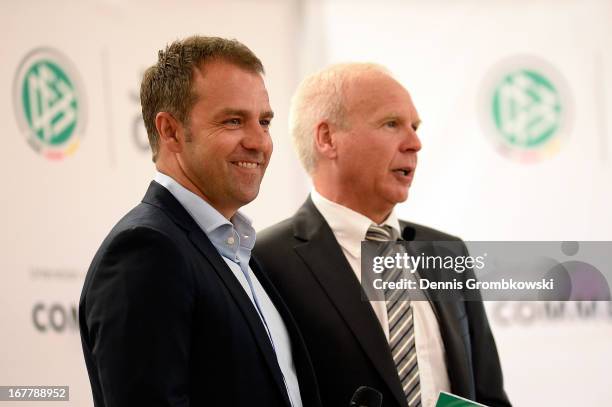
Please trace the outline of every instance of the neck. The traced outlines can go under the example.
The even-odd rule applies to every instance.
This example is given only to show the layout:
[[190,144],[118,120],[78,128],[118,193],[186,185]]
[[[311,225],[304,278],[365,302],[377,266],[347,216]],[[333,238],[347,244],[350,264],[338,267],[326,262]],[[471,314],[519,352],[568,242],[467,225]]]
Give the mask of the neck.
[[340,188],[330,188],[328,183],[317,181],[317,178],[313,178],[313,183],[316,190],[320,195],[329,200],[350,209],[367,217],[376,224],[382,224],[388,217],[391,213],[393,209],[393,205],[385,205],[381,207],[375,206],[373,200],[366,199],[362,196],[358,196],[350,191],[344,191]]
[[229,220],[232,218],[237,211],[237,208],[226,208],[218,202],[216,202],[208,198],[203,192],[188,176],[176,162],[174,166],[166,161],[162,161],[158,159],[156,163],[156,170],[170,177],[182,186],[205,201],[221,214],[224,217]]

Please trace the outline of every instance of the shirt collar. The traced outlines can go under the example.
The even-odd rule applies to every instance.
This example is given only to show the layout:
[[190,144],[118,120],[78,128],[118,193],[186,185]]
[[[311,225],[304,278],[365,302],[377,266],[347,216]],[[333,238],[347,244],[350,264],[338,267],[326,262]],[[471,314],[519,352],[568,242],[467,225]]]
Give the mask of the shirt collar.
[[[354,257],[360,257],[361,247],[361,242],[365,240],[366,234],[368,229],[374,222],[369,218],[351,209],[329,200],[321,195],[313,188],[311,192],[311,197],[314,205],[321,213],[333,232],[339,244]],[[397,234],[401,237],[400,228],[400,224],[394,209],[390,214],[379,226],[387,225],[395,229]]]
[[250,253],[255,243],[256,235],[249,218],[239,211],[231,218],[231,222],[206,201],[183,186],[166,174],[156,171],[154,180],[168,190],[188,212],[222,255],[234,261],[239,257],[248,264]]

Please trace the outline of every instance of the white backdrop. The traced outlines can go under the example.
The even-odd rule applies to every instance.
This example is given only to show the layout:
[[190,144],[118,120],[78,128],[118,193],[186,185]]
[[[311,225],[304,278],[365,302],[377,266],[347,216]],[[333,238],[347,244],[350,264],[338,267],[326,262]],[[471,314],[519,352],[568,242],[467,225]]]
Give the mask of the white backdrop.
[[[259,198],[245,209],[259,229],[290,215],[306,196],[309,182],[298,164],[286,132],[288,102],[301,76],[334,61],[367,60],[387,65],[411,92],[424,124],[419,132],[424,146],[409,202],[400,206],[401,217],[445,230],[469,240],[612,240],[611,189],[612,47],[612,4],[607,0],[565,1],[340,1],[184,1],[171,6],[162,1],[69,1],[43,2],[25,1],[0,4],[0,23],[5,39],[0,50],[0,105],[6,154],[0,164],[3,188],[0,203],[0,280],[3,290],[0,300],[0,385],[70,385],[72,406],[92,405],[75,317],[82,280],[93,254],[112,225],[142,197],[153,172],[143,127],[133,125],[139,118],[138,88],[142,71],[155,60],[157,50],[174,39],[197,33],[237,38],[253,49],[266,65],[268,88],[276,115],[272,129],[275,149]],[[607,370],[612,361],[612,311],[607,303],[597,304],[593,313],[568,303],[561,317],[554,318],[543,304],[490,303],[489,312],[502,357],[509,394],[516,405],[606,405],[612,402]],[[558,152],[531,165],[514,160],[496,151],[484,129],[479,95],[483,90],[486,75],[506,57],[533,56],[547,61],[566,81],[569,92],[570,133]],[[22,105],[13,95],[18,67],[27,54],[38,47],[51,47],[71,62],[83,85],[79,114],[86,114],[86,124],[76,152],[60,161],[51,161],[30,148],[17,120]]]

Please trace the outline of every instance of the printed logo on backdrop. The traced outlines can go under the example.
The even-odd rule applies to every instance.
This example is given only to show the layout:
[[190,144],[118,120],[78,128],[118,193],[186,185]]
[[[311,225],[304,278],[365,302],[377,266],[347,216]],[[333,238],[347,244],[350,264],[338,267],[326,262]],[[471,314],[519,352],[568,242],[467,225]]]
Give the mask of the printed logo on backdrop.
[[612,302],[596,301],[572,301],[568,302],[554,301],[539,302],[497,301],[488,304],[488,313],[493,325],[502,327],[517,326],[527,327],[534,326],[542,327],[542,324],[551,324],[572,322],[577,323],[585,323],[603,321],[608,321],[612,323]]
[[[131,132],[132,134],[132,139],[138,151],[149,154],[151,153],[148,137],[143,119],[141,107],[139,90],[136,89],[129,92],[129,98],[131,103],[135,106],[136,110],[132,120]],[[139,76],[141,81],[144,74],[144,69]]]
[[30,270],[29,274],[33,291],[46,293],[44,298],[39,298],[32,304],[30,318],[31,323],[36,332],[43,334],[78,334],[77,305],[71,301],[75,298],[63,295],[66,289],[72,292],[82,286],[84,273],[80,270],[60,267],[55,268],[46,265],[42,267],[36,266]]
[[13,86],[13,102],[19,126],[29,145],[36,151],[48,159],[57,160],[73,154],[77,150],[85,126],[86,112],[85,99],[80,78],[76,70],[68,59],[58,51],[50,48],[38,48],[27,54],[18,67]]
[[572,112],[572,103],[566,81],[553,66],[539,58],[531,56],[517,56],[502,61],[490,71],[484,82],[479,101],[480,119],[487,135],[499,152],[506,157],[522,162],[538,162],[554,155],[559,152],[569,135]]

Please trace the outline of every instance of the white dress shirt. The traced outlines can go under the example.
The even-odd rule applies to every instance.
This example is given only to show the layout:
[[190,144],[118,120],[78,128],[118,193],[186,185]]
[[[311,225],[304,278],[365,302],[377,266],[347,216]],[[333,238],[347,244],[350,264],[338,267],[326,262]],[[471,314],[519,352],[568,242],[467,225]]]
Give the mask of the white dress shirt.
[[[422,405],[426,407],[435,406],[440,391],[450,392],[450,385],[445,360],[445,350],[437,320],[429,301],[412,301],[417,357],[420,381]],[[311,193],[311,197],[314,204],[329,225],[344,254],[357,278],[361,283],[361,243],[365,238],[368,229],[373,222],[367,217],[348,208],[327,199],[313,189]],[[389,335],[389,330],[386,304],[383,300],[370,302],[388,341]],[[399,221],[394,210],[381,225],[387,225],[397,230],[401,237],[401,231]]]
[[156,172],[155,181],[166,188],[179,202],[187,211],[209,238],[247,294],[259,316],[267,332],[275,352],[292,407],[303,407],[295,367],[292,356],[290,338],[281,316],[249,266],[251,251],[255,243],[256,235],[249,219],[238,211],[229,222],[217,210],[204,200],[178,183],[172,178],[160,172]]

